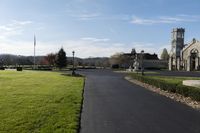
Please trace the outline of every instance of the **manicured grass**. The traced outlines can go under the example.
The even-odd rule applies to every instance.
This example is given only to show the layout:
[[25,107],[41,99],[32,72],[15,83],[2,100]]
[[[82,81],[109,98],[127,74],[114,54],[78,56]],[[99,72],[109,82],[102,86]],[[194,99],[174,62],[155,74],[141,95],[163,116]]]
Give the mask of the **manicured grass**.
[[[145,76],[143,77],[145,77],[157,80],[162,80],[169,83],[182,84],[182,81],[185,80],[200,80],[200,78],[198,77],[187,77],[173,76],[166,76],[152,75],[147,75],[150,74],[159,74],[159,72],[145,72]],[[136,74],[135,72],[131,73],[130,71],[129,75],[132,76],[136,75]],[[140,76],[142,76],[140,71],[139,73],[138,71],[137,75]]]
[[[130,74],[134,73],[132,74],[141,74],[143,72],[139,71],[137,72],[135,71],[134,71],[130,72],[132,71],[122,70],[115,70],[113,69],[114,72],[125,73]],[[159,72],[149,71],[145,71],[144,74],[159,74]]]
[[133,73],[128,75],[132,76],[131,77],[135,79],[143,82],[157,87],[163,90],[170,91],[168,92],[178,93],[184,96],[189,97],[190,97],[195,100],[200,101],[200,89],[196,87],[194,87],[182,85],[182,81],[188,79],[200,79],[200,78],[189,77],[185,77],[167,76],[155,76],[149,75],[143,76],[140,74],[135,74]]
[[185,80],[200,80],[200,78],[196,77],[185,77],[171,76],[157,76],[153,75],[155,76],[147,76],[150,77],[153,79],[156,79],[165,81],[169,83],[183,84],[182,83],[182,81]]
[[[151,71],[144,71],[144,74],[159,74],[159,72]],[[137,72],[129,72],[132,73],[136,73],[141,74],[143,72],[139,71]]]
[[58,133],[75,133],[77,130],[79,122],[80,111],[82,98],[82,94],[84,79],[80,77],[72,77],[64,76],[59,73],[53,72],[48,72],[26,71],[21,72],[11,71],[0,71],[0,133]]

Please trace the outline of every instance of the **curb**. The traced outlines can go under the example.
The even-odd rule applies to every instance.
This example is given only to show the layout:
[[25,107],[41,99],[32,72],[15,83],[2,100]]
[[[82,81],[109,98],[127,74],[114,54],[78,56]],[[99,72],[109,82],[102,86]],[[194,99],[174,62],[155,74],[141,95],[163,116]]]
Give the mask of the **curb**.
[[79,118],[78,122],[79,120],[78,124],[77,133],[80,133],[81,129],[81,117],[83,109],[84,97],[85,85],[86,77],[84,76],[83,75],[84,79],[83,87],[82,96],[81,105],[79,115],[79,116],[78,120]]

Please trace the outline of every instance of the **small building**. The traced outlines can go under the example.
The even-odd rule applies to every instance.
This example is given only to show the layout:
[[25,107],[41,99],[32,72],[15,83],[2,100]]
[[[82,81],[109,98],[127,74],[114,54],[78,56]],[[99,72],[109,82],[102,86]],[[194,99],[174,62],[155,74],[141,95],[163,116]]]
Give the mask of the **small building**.
[[200,49],[200,42],[195,39],[193,39],[190,43],[186,44],[184,44],[184,37],[185,29],[181,28],[174,28],[172,32],[172,37],[171,48],[169,60],[169,70],[179,70],[192,71],[199,70],[200,68],[200,57],[199,53]]

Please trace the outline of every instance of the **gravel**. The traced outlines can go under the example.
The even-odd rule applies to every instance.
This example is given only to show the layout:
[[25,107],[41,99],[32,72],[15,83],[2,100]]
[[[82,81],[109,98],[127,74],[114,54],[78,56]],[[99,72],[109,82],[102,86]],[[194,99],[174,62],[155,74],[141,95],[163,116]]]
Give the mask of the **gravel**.
[[151,85],[144,83],[134,79],[129,76],[126,76],[125,79],[133,83],[143,87],[151,91],[167,97],[174,100],[178,102],[180,102],[189,106],[199,111],[200,111],[200,101],[197,101],[193,100],[189,97],[185,97],[179,94],[166,91],[162,90],[161,89]]

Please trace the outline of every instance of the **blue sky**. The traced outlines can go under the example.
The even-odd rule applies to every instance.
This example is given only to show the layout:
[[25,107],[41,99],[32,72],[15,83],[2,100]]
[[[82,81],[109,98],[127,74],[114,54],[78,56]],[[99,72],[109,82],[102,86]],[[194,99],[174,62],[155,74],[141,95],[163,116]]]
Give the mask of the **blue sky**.
[[136,48],[136,52],[140,52],[142,49],[146,52],[161,54],[160,53],[164,47],[170,49],[170,40],[172,27],[182,27],[186,29],[185,38],[186,43],[192,40],[192,38],[196,38],[200,40],[200,7],[199,9],[200,1],[198,0],[119,0],[0,0],[0,53],[7,53],[21,55],[33,55],[33,36],[36,35],[37,41],[37,55],[45,55],[51,52],[56,52],[63,46],[68,56],[71,56],[71,51],[76,50],[76,56],[81,57],[109,56],[117,52],[129,52],[132,48]]

